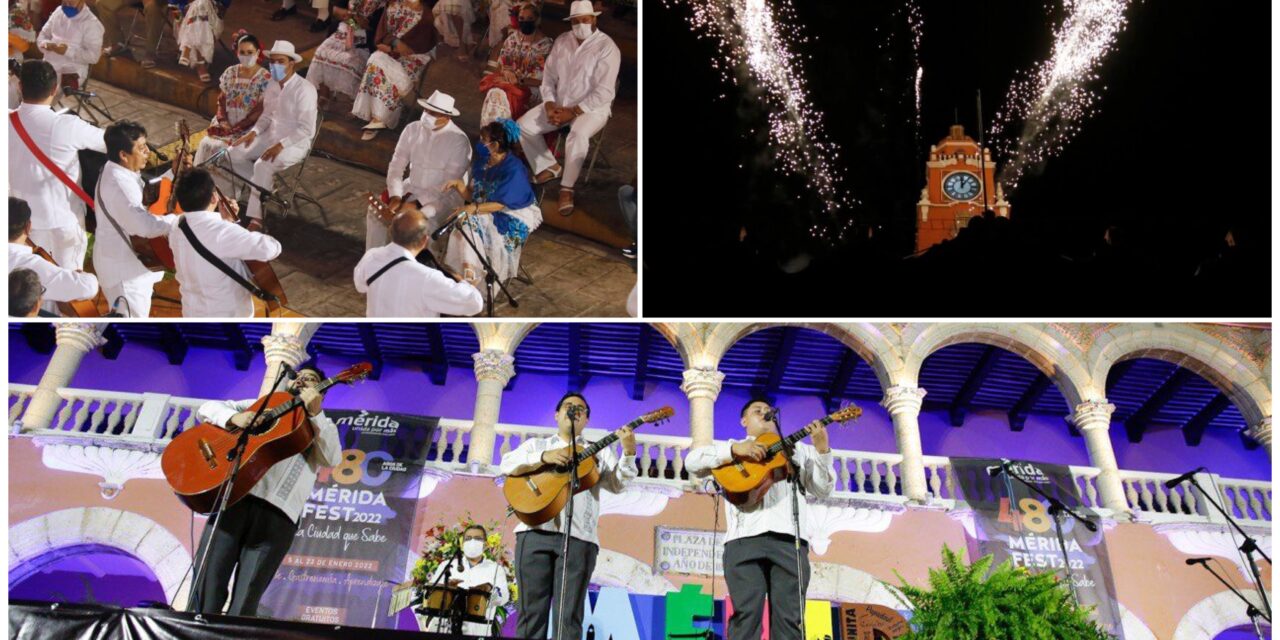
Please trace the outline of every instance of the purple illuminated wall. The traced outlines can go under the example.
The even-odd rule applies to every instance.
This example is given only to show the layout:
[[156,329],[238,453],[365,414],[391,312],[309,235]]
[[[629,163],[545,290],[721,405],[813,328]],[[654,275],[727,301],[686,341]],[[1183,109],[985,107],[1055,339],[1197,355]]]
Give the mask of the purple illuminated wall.
[[[126,344],[117,361],[106,360],[99,352],[89,353],[70,386],[132,392],[148,391],[203,398],[247,398],[256,394],[265,367],[259,354],[247,372],[235,371],[229,352],[192,347],[182,366],[169,365],[162,351],[148,345]],[[1057,463],[1089,465],[1084,438],[1071,436],[1061,416],[1031,415],[1022,432],[1011,432],[1003,412],[971,412],[962,428],[950,427],[944,412],[924,412],[919,419],[923,450],[926,455],[1012,457]],[[1120,468],[1178,473],[1201,464],[1226,477],[1271,480],[1269,456],[1264,449],[1245,451],[1237,434],[1210,429],[1199,447],[1186,446],[1178,429],[1149,429],[1142,443],[1132,444],[1127,441],[1119,424],[1110,431]],[[330,406],[345,408],[367,408],[469,420],[474,408],[475,380],[470,369],[450,368],[445,386],[434,386],[416,364],[388,362],[380,381],[369,381],[354,388],[334,390]],[[644,401],[632,401],[627,392],[630,378],[589,377],[585,390],[593,409],[591,427],[614,428],[640,414],[664,404],[675,408],[678,416],[659,433],[688,435],[688,401],[675,383],[649,382]],[[550,425],[555,403],[567,389],[565,376],[521,373],[503,399],[500,421],[517,424]],[[890,453],[896,450],[891,421],[886,411],[875,402],[858,401],[865,414],[849,427],[832,431],[833,447]],[[10,332],[10,382],[37,384],[48,357],[32,351],[20,335]],[[739,409],[750,396],[747,389],[726,388],[718,399],[714,433],[718,439],[741,437]],[[779,396],[784,428],[796,428],[826,412],[818,396]],[[320,365],[331,374],[354,361],[321,355]]]
[[152,572],[144,563],[133,556],[112,548],[95,545],[80,545],[75,547],[57,549],[10,569],[9,599],[88,604],[98,604],[131,607],[148,602],[167,602],[163,589]]

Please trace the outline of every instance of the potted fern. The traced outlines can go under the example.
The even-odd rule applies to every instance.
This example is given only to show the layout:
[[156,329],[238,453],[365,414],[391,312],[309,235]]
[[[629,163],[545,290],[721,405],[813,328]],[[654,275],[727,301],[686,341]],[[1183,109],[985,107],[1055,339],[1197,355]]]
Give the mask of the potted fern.
[[898,599],[914,612],[911,621],[912,631],[903,640],[1114,640],[1112,636],[1101,629],[1089,616],[1091,610],[1077,605],[1068,590],[1050,573],[1034,574],[1005,560],[991,572],[993,556],[988,555],[968,566],[956,553],[944,545],[942,568],[929,570],[929,589],[912,586],[899,574]]

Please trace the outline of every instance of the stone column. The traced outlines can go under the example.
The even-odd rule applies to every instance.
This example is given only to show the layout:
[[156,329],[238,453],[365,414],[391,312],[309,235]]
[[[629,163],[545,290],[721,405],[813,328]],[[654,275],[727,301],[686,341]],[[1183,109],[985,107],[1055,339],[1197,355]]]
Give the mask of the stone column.
[[496,437],[495,428],[500,412],[503,390],[515,373],[513,356],[502,350],[494,349],[486,349],[472,355],[474,371],[477,381],[476,397],[472,428],[470,433],[468,455],[469,466],[473,472],[486,472],[493,466],[493,454]]
[[102,323],[57,323],[55,331],[57,346],[23,415],[22,426],[23,431],[49,428],[61,401],[58,390],[67,386],[77,371],[85,354],[105,343],[101,333],[107,325]]
[[[310,333],[302,335],[292,332],[279,331],[280,326],[273,326],[273,333],[262,337],[264,355],[267,366],[259,392],[259,397],[266,395],[272,391],[271,387],[279,372],[282,363],[286,363],[295,368],[308,359],[306,345],[309,340]],[[285,386],[289,380],[285,379],[281,384]]]
[[690,401],[690,433],[692,440],[691,447],[695,448],[711,444],[714,439],[714,404],[722,387],[725,375],[714,368],[692,369],[684,371],[681,390],[685,392]]
[[1129,513],[1130,509],[1125,495],[1109,433],[1111,418],[1116,406],[1103,400],[1090,400],[1077,405],[1074,414],[1068,418],[1084,436],[1092,466],[1101,469],[1096,483],[1104,506],[1116,513]]
[[900,471],[904,494],[910,502],[923,503],[928,501],[928,487],[924,471],[923,458],[918,419],[923,400],[927,393],[925,389],[909,386],[895,386],[886,390],[881,403],[890,413],[894,427],[895,438],[899,452],[902,456]]
[[1248,435],[1255,440],[1265,448],[1270,456],[1271,452],[1271,428],[1272,418],[1269,416],[1263,419],[1248,430]]

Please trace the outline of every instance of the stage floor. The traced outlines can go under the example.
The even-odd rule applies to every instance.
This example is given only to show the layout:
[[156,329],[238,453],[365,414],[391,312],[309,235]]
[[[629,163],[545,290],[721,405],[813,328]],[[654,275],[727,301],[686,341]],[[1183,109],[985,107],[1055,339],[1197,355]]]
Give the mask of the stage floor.
[[472,638],[467,636],[305,623],[267,619],[230,616],[199,616],[195,614],[161,609],[128,609],[90,605],[65,605],[28,601],[11,601],[9,608],[10,638],[16,640],[46,640],[51,638],[116,640],[122,638],[141,640],[156,638],[179,640],[203,640],[233,637],[242,640],[305,640],[309,639],[380,640],[391,638],[398,640],[442,640],[448,638]]

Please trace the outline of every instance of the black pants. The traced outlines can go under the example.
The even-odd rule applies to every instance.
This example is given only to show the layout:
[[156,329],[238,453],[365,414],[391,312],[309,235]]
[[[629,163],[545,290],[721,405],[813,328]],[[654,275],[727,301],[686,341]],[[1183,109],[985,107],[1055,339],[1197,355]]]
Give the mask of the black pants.
[[[522,638],[546,638],[554,598],[559,599],[564,560],[563,555],[563,535],[551,532],[527,531],[518,534],[515,555],[520,610],[516,635]],[[595,566],[599,549],[597,545],[571,537],[569,546],[566,621],[564,638],[575,640],[582,637],[582,626],[587,588]],[[552,638],[561,638],[557,628]],[[558,613],[559,605],[556,601],[555,606]]]
[[773,533],[734,540],[725,545],[723,561],[725,576],[733,603],[733,613],[728,623],[728,637],[738,640],[758,640],[762,634],[763,608],[768,595],[770,616],[770,637],[776,640],[799,640],[804,607],[800,605],[799,594],[807,590],[810,575],[808,542],[801,541],[800,550],[800,573],[797,572],[794,536]]
[[198,569],[206,544],[212,542],[203,574],[197,577],[195,595],[188,607],[189,611],[204,613],[221,613],[228,596],[228,584],[234,569],[235,581],[228,615],[255,616],[262,596],[291,546],[298,525],[275,506],[251,494],[228,509],[221,518],[216,532],[212,532],[213,518],[208,519],[195,560]]

